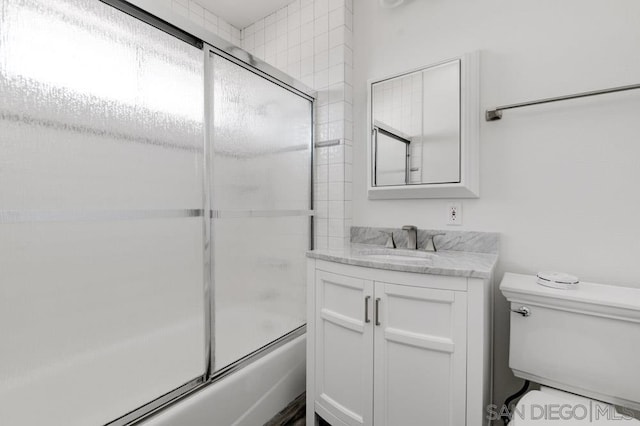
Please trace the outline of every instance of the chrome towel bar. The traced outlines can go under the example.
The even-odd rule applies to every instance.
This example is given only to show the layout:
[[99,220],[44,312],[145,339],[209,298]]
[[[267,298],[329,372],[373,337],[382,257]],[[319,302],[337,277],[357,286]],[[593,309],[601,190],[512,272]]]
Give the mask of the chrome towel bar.
[[502,111],[508,109],[512,109],[529,106],[554,102],[580,98],[599,95],[631,90],[640,89],[640,84],[633,84],[635,85],[622,86],[618,87],[575,94],[543,99],[497,107],[490,110],[486,110],[485,115],[485,121],[496,121],[502,119]]

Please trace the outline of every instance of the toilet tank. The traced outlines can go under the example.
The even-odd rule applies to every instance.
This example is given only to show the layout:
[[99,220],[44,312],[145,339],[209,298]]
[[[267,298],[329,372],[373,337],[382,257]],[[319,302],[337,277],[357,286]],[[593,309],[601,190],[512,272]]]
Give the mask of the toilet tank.
[[576,289],[565,290],[546,287],[537,284],[535,276],[506,273],[499,288],[509,302],[511,311],[527,307],[530,313],[527,317],[513,311],[510,315],[510,342],[509,365],[516,376],[566,391],[630,408],[640,411],[640,289],[590,283],[580,283]]

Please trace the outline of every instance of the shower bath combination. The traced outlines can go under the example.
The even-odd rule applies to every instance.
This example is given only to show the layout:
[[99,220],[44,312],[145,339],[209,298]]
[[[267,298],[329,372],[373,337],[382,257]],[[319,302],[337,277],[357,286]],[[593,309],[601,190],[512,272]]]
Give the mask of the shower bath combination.
[[0,334],[0,423],[13,425],[54,424],[74,425],[127,424],[178,397],[250,365],[252,360],[305,333],[305,251],[311,247],[313,93],[265,64],[252,60],[252,66],[233,56],[231,44],[212,37],[204,42],[122,2],[88,2],[80,0],[0,0]]

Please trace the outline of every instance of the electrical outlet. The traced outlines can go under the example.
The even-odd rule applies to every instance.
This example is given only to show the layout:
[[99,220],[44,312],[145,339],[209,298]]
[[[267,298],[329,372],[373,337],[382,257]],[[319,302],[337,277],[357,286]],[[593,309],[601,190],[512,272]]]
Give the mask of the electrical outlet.
[[452,202],[447,204],[447,225],[462,225],[462,206],[460,202]]

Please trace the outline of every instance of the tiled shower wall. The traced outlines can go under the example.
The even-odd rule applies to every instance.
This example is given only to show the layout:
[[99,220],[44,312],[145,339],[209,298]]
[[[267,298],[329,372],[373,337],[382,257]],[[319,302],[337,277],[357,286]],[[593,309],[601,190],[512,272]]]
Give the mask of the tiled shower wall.
[[162,0],[175,12],[197,23],[208,30],[228,41],[239,46],[241,43],[241,31],[227,22],[227,21],[211,12],[195,1],[189,0]]
[[314,196],[316,215],[315,248],[340,247],[349,240],[349,230],[352,223],[352,174],[353,106],[352,45],[353,0],[294,0],[290,4],[243,29],[241,33],[242,48],[318,91],[315,114],[315,142],[340,141],[335,145],[315,148]]

